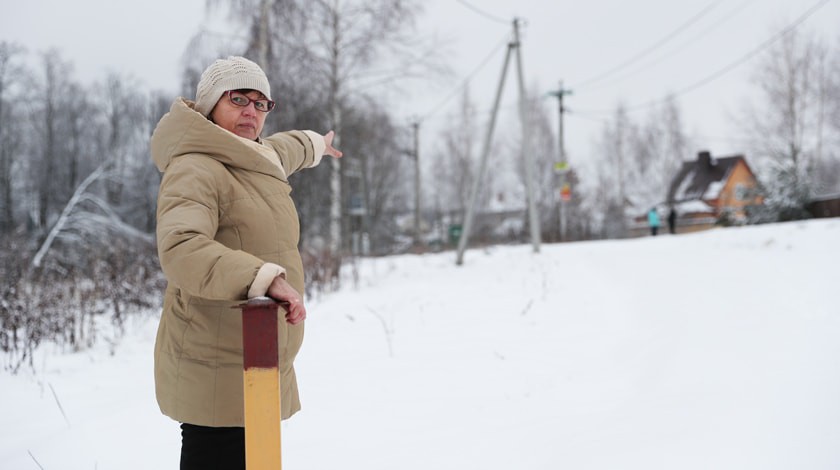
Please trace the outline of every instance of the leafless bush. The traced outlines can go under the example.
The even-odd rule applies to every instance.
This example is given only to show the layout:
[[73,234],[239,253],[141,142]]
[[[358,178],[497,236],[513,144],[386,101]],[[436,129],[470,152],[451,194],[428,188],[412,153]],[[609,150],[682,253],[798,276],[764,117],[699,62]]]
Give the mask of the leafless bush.
[[121,335],[128,316],[147,311],[158,304],[163,286],[163,279],[159,271],[153,244],[115,238],[106,246],[91,246],[55,247],[68,256],[50,256],[38,270],[26,270],[34,250],[18,240],[6,238],[0,254],[0,276],[2,295],[0,303],[0,349],[4,356],[4,368],[13,372],[26,365],[33,366],[33,354],[39,345],[48,342],[75,350],[92,347],[104,332],[96,330],[109,323],[116,337]]
[[308,297],[313,295],[337,290],[340,286],[340,271],[342,263],[342,259],[340,254],[331,252],[328,248],[314,248],[310,247],[301,249],[301,255],[303,260],[304,272],[306,280],[305,293]]

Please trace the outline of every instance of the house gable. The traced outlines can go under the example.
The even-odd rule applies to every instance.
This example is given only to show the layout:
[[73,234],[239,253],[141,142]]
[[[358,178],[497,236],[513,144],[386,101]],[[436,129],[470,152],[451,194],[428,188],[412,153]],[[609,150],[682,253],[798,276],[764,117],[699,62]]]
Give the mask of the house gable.
[[717,198],[707,201],[719,210],[725,208],[743,209],[746,206],[758,203],[752,190],[756,187],[757,183],[756,179],[750,168],[742,158],[734,165],[726,179]]
[[672,181],[668,193],[667,202],[671,204],[693,201],[701,201],[714,208],[717,213],[724,207],[742,207],[754,202],[746,199],[747,190],[756,186],[756,179],[751,169],[742,155],[738,155],[719,158],[713,158],[709,152],[699,152],[697,160],[684,162],[682,167]]

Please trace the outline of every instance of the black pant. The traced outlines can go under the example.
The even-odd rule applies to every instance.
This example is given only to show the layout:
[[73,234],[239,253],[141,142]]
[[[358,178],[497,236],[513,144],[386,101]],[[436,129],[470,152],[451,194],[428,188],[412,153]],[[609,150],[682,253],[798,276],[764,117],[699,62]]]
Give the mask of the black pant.
[[195,469],[210,470],[245,470],[245,442],[244,427],[206,427],[183,423],[181,427],[182,431],[182,447],[180,465],[180,470],[191,470]]

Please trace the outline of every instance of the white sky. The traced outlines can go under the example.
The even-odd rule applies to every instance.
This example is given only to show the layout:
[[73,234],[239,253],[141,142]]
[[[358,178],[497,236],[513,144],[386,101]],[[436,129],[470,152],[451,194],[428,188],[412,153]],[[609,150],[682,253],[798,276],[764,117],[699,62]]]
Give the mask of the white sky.
[[[815,5],[820,0],[652,0],[624,1],[468,0],[490,16],[508,21],[516,15],[528,21],[523,33],[523,59],[526,84],[546,92],[557,88],[560,79],[575,92],[565,103],[570,110],[579,112],[578,117],[569,115],[565,123],[568,155],[572,163],[585,161],[600,127],[591,110],[610,110],[621,100],[630,105],[646,102],[683,89],[737,61]],[[179,83],[179,66],[186,43],[206,19],[203,0],[147,0],[140,2],[93,0],[34,0],[22,1],[0,0],[0,40],[17,41],[34,53],[55,46],[74,64],[76,77],[84,81],[101,80],[109,70],[131,74],[146,86],[176,91]],[[457,95],[441,108],[437,107],[509,34],[511,27],[476,12],[457,0],[427,0],[420,30],[449,39],[446,51],[454,72],[450,78],[406,87],[400,102],[390,103],[397,115],[407,120],[438,110],[423,129],[435,129],[458,103]],[[704,138],[697,144],[718,154],[742,152],[730,127],[747,90],[755,58],[710,83],[679,97],[687,130]],[[501,48],[471,80],[471,94],[481,110],[489,110],[499,78],[505,48]],[[830,0],[802,25],[837,42],[840,20],[840,0]],[[625,63],[671,35],[671,39],[605,81],[586,87],[577,85]],[[503,100],[508,117],[513,115],[516,95],[515,76],[511,67]],[[435,133],[423,132],[421,154],[429,155],[434,146]],[[502,115],[500,129],[516,123]],[[556,99],[546,98],[547,105],[556,114]],[[671,33],[695,19],[680,35]]]

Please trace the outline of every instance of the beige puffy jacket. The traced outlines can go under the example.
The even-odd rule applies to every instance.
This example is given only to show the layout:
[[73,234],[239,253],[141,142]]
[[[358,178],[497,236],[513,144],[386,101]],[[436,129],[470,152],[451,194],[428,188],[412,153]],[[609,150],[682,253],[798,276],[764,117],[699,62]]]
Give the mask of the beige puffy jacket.
[[[294,131],[275,134],[259,142],[249,141],[219,127],[194,110],[192,102],[179,98],[158,124],[151,139],[152,158],[163,175],[158,196],[157,238],[160,263],[168,282],[154,353],[156,394],[162,413],[180,422],[213,427],[244,426],[241,310],[231,308],[248,298],[264,295],[275,276],[284,275],[297,292],[304,293],[304,275],[298,247],[299,223],[287,176],[300,169],[317,165],[326,147],[322,136],[311,131]],[[278,321],[283,420],[301,409],[293,362],[303,340],[303,323],[292,327],[282,319]]]

